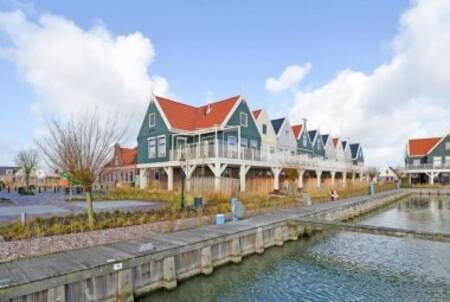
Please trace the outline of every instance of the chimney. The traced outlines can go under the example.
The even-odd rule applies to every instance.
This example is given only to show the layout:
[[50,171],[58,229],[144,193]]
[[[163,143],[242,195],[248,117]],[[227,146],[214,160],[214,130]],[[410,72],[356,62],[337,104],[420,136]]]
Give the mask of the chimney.
[[211,112],[212,108],[211,109],[211,104],[207,104],[206,108],[205,109],[204,114],[205,116],[209,114]]
[[307,119],[305,118],[301,119],[303,120],[303,127],[306,131],[307,127]]

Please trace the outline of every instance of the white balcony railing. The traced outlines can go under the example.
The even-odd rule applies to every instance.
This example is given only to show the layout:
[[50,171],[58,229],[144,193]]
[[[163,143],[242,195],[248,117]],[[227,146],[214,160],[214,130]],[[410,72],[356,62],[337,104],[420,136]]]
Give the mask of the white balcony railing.
[[175,161],[180,160],[198,160],[215,158],[232,159],[237,159],[249,161],[268,162],[284,165],[306,166],[307,167],[343,169],[349,169],[353,167],[363,168],[365,167],[360,165],[354,166],[352,162],[329,159],[325,159],[321,157],[315,157],[305,154],[293,154],[289,151],[270,152],[269,150],[262,150],[253,148],[239,147],[236,145],[232,145],[217,141],[203,141],[205,142],[189,144],[182,148],[175,149],[170,151],[170,159]]
[[404,169],[411,170],[425,170],[444,169],[449,170],[450,168],[450,162],[444,162],[442,163],[434,163],[428,164],[430,163],[424,164],[406,164]]

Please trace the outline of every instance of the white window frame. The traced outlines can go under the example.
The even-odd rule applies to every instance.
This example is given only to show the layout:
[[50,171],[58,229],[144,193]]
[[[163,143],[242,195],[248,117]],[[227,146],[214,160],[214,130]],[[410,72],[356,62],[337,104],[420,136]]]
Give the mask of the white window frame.
[[248,139],[244,137],[241,137],[241,147],[249,148],[248,147]]
[[[156,114],[154,113],[149,113],[148,118],[149,128],[154,128],[156,125]],[[153,124],[152,122],[153,119]]]
[[250,142],[250,148],[255,149],[259,148],[258,147],[258,141],[254,139],[251,139]]
[[303,147],[307,147],[307,139],[306,135],[303,135],[302,141],[303,140],[302,142],[303,146]]
[[421,162],[420,159],[413,159],[413,163],[412,161],[413,166],[417,167],[420,166]]
[[[161,158],[166,157],[167,151],[166,153],[167,144],[167,140],[165,135],[161,135],[157,137],[157,145],[158,145],[157,149],[158,157]],[[163,142],[163,144],[162,144],[161,142]],[[163,145],[163,147],[161,146]]]
[[[157,145],[156,139],[155,137],[151,137],[149,138],[148,139],[148,155],[149,159],[153,159],[156,158],[157,152],[156,143]],[[152,149],[153,146],[153,151]]]
[[446,142],[445,145],[445,149],[446,151],[450,151],[450,142]]
[[445,156],[445,164],[446,166],[450,166],[450,156]]
[[240,122],[240,126],[245,127],[249,126],[248,125],[248,114],[244,112],[240,112],[240,118],[239,116]]
[[442,166],[442,157],[440,156],[434,156],[433,159],[433,165],[434,167],[438,167]]

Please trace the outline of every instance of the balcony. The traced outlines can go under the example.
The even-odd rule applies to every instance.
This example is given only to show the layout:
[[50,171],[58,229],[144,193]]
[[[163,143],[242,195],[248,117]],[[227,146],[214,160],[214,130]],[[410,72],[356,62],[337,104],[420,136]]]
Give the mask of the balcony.
[[254,148],[241,147],[224,143],[220,141],[211,141],[189,144],[182,148],[170,150],[170,161],[177,161],[181,160],[192,161],[205,161],[209,159],[238,160],[257,163],[257,164],[266,163],[269,165],[277,165],[289,167],[306,167],[310,169],[321,169],[348,170],[353,168],[364,169],[365,167],[360,165],[354,166],[352,162],[327,159],[320,157],[315,157],[305,154],[293,154],[289,151],[270,152],[269,150],[262,150]]
[[406,164],[404,168],[401,170],[450,170],[450,162],[446,162],[442,163],[436,163],[428,164],[430,163],[424,164]]

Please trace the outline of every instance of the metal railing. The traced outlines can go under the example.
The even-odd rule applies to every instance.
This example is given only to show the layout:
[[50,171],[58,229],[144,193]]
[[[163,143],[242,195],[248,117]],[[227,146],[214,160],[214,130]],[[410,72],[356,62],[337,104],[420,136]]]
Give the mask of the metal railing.
[[236,159],[249,161],[266,162],[276,163],[282,165],[302,166],[314,168],[328,168],[339,169],[364,168],[364,165],[355,165],[350,161],[340,161],[332,159],[325,159],[321,157],[316,157],[306,154],[293,154],[292,151],[284,151],[270,152],[270,150],[242,147],[236,145],[232,145],[218,141],[205,141],[203,142],[189,144],[182,148],[174,149],[170,151],[170,160],[197,160],[217,158],[232,159]]

